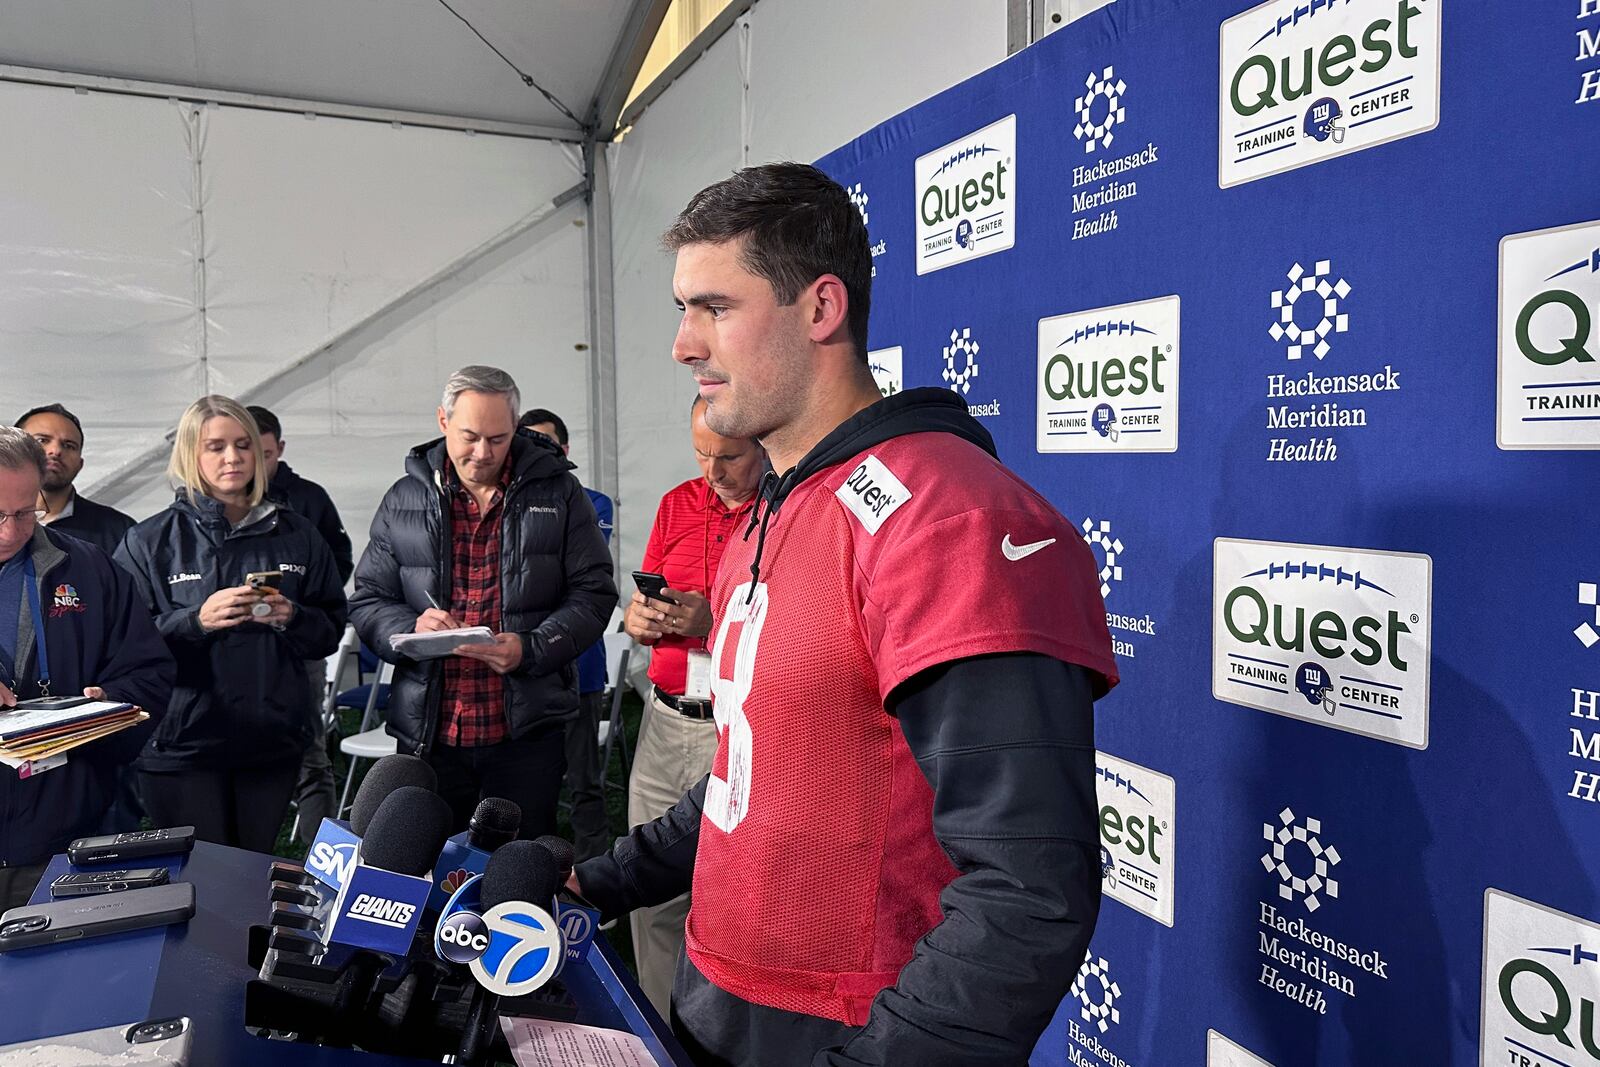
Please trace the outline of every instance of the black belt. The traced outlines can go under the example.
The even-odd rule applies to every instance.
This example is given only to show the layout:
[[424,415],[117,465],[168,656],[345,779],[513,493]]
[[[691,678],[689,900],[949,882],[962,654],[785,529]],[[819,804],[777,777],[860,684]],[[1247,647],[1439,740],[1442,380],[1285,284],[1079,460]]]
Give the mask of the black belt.
[[685,717],[696,720],[708,720],[714,717],[713,707],[711,701],[673,696],[658,686],[654,686],[654,695],[662,703]]

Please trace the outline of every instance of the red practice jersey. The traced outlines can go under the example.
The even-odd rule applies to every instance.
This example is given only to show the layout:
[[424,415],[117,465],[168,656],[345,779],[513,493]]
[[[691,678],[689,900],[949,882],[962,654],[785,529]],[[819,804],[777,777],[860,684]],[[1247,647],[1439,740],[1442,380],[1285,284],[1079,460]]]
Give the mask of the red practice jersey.
[[875,994],[895,982],[918,940],[940,922],[939,893],[958,874],[932,833],[933,793],[884,702],[897,685],[934,665],[989,653],[1029,651],[1090,668],[1107,689],[1117,678],[1093,556],[1075,529],[1047,501],[978,446],[952,433],[922,432],[889,439],[800,483],[769,522],[755,587],[750,576],[757,536],[730,544],[713,591],[716,724],[721,738],[705,797],[686,938],[690,958],[711,983],[751,1003],[863,1025]]

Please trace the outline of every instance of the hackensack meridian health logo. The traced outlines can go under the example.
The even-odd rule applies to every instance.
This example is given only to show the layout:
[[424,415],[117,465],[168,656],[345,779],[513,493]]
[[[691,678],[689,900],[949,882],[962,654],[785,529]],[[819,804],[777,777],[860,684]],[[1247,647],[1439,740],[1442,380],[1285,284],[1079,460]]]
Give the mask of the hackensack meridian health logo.
[[1500,243],[1497,442],[1501,449],[1600,449],[1600,221],[1506,236]]
[[1480,1067],[1564,1065],[1570,1067],[1600,1064],[1600,1025],[1595,1018],[1600,1009],[1600,925],[1491,887],[1485,891],[1484,938],[1481,998]]
[[1220,32],[1219,135],[1219,185],[1225,188],[1429,131],[1438,124],[1440,73],[1440,0],[1271,0],[1222,22]]
[[1223,538],[1214,541],[1212,689],[1217,699],[1417,749],[1427,748],[1431,643],[1431,557],[1421,554]]
[[975,418],[998,416],[1000,412],[1000,402],[997,397],[989,401],[974,401],[971,396],[974,384],[979,378],[980,366],[979,359],[982,346],[970,327],[951,328],[941,352],[943,365],[940,377],[953,392],[967,401],[968,413]]
[[1011,115],[917,158],[914,169],[917,200],[916,214],[916,273],[920,275],[1013,247],[1016,222],[1016,115]]
[[1177,295],[1043,318],[1038,322],[1038,363],[1036,448],[1039,453],[1172,452],[1178,448],[1178,411],[1180,299]]
[[[886,240],[881,239],[874,241],[871,234],[871,216],[869,211],[870,195],[865,191],[861,182],[857,182],[846,189],[848,197],[859,213],[864,227],[868,228],[871,258],[875,260],[887,251]],[[877,276],[877,267],[875,261],[871,273],[872,278]]]
[[1096,786],[1099,809],[1103,887],[1105,895],[1169,927],[1174,925],[1175,884],[1174,879],[1175,785],[1171,777],[1099,751],[1096,755]]

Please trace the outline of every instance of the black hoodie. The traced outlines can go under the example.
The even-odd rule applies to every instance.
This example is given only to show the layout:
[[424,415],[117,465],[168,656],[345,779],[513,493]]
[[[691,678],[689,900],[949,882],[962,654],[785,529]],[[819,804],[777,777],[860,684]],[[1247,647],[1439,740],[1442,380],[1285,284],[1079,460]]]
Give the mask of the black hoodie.
[[268,497],[310,521],[327,543],[333,555],[341,585],[349,580],[354,568],[353,547],[337,509],[326,490],[318,483],[305,478],[280,461],[268,487]]
[[[875,997],[867,1025],[861,1028],[748,1003],[713,985],[681,954],[673,998],[675,1027],[698,1064],[779,1067],[916,1064],[920,1067],[1023,1065],[1076,975],[1094,929],[1100,899],[1092,705],[1107,680],[1086,667],[1031,652],[957,659],[922,671],[898,686],[885,701],[934,792],[934,835],[961,874],[940,895],[944,921],[923,937],[895,984]],[[637,828],[610,853],[578,866],[581,889],[608,917],[669,900],[690,888],[706,787],[704,778],[669,813]],[[769,476],[749,531],[761,535],[797,486],[882,442],[913,433],[950,432],[994,454],[992,439],[948,389],[914,389],[880,401],[839,425],[784,476]],[[762,566],[759,541],[752,576]]]
[[[191,502],[182,490],[166,510],[130,529],[114,558],[133,575],[177,664],[177,681],[168,711],[137,763],[145,771],[220,770],[299,758],[311,741],[315,713],[308,694],[305,660],[325,657],[336,650],[346,620],[346,603],[330,552],[319,533],[300,515],[265,502],[231,528],[218,501],[202,495]],[[198,622],[201,604],[217,590],[243,585],[248,572],[282,571],[279,591],[298,607],[282,632],[253,621],[207,633]]]
[[[618,600],[611,559],[588,495],[571,472],[574,466],[554,442],[540,434],[517,432],[507,459],[512,472],[503,503],[501,535],[501,630],[523,636],[523,663],[504,677],[508,725],[511,738],[576,716],[578,707],[575,656],[599,638]],[[414,661],[392,651],[390,636],[413,631],[421,612],[450,600],[452,549],[445,469],[449,461],[442,437],[411,449],[405,463],[406,474],[388,490],[373,519],[369,543],[356,569],[350,616],[367,648],[396,665],[386,716],[388,728],[403,752],[422,753],[433,745],[443,693],[441,660]]]

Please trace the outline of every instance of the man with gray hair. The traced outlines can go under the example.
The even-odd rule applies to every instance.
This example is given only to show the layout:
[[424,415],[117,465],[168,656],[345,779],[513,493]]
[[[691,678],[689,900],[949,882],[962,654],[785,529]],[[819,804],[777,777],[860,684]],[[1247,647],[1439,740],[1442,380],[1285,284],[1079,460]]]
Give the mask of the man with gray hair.
[[[591,504],[560,447],[542,435],[516,430],[520,395],[512,377],[498,368],[468,365],[449,378],[436,416],[443,436],[410,450],[404,476],[388,490],[372,522],[369,543],[355,572],[350,618],[367,647],[396,665],[385,720],[401,751],[424,756],[438,772],[439,788],[463,830],[479,798],[495,795],[522,806],[522,837],[552,833],[565,764],[564,723],[578,714],[575,657],[599,638],[618,599],[610,558]],[[461,645],[443,659],[415,660],[392,649],[395,634],[447,630],[485,625],[494,633],[493,643]]]
[[45,695],[84,696],[133,704],[148,710],[153,720],[72,750],[65,765],[25,778],[0,768],[0,910],[26,902],[46,862],[76,837],[97,833],[113,797],[118,768],[135,759],[167,707],[175,676],[174,663],[131,576],[90,543],[47,530],[40,522],[39,495],[48,464],[43,447],[25,430],[0,427],[0,708]]

